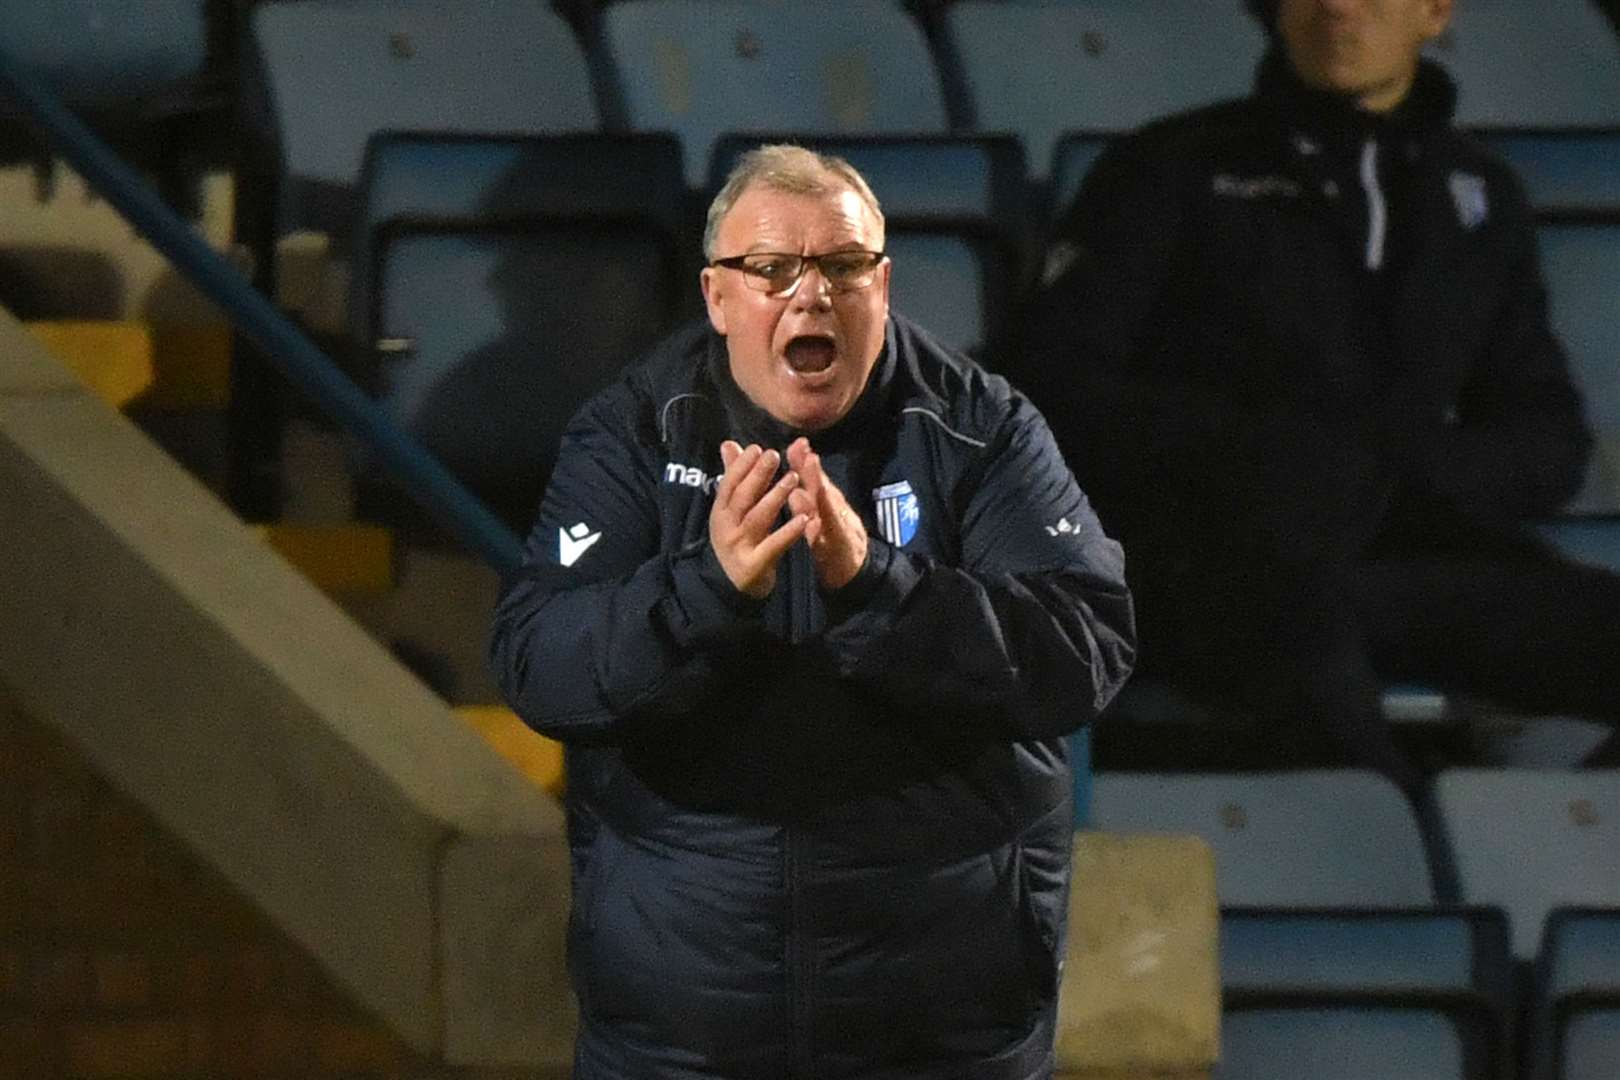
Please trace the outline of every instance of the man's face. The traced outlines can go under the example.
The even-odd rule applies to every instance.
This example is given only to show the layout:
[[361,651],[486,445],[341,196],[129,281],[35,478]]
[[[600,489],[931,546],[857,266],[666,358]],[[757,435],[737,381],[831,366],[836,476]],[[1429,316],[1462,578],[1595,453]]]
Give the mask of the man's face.
[[[702,287],[711,324],[726,340],[732,376],[749,399],[779,421],[797,430],[818,431],[835,423],[849,411],[862,392],[883,345],[888,312],[890,264],[884,260],[867,286],[835,293],[817,268],[810,265],[789,295],[776,295],[750,287],[742,270],[711,266],[702,270]],[[756,185],[747,188],[720,224],[716,238],[716,257],[725,258],[759,251],[817,256],[836,251],[882,250],[882,224],[856,192],[847,189],[828,195],[795,195]]]
[[1276,27],[1293,70],[1308,86],[1352,98],[1366,111],[1384,112],[1397,106],[1411,87],[1423,45],[1443,31],[1450,18],[1453,0],[1279,0]]

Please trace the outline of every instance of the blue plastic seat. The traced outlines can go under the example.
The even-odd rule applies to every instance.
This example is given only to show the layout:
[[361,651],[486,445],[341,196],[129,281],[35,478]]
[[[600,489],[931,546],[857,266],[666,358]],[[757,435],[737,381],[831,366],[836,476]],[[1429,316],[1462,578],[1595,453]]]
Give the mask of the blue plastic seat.
[[1554,908],[1573,905],[1620,907],[1620,770],[1447,769],[1435,779],[1435,795],[1454,853],[1465,902],[1502,907],[1509,915],[1514,955],[1527,962],[1539,953],[1543,926]]
[[[716,144],[709,179],[709,193],[715,193],[741,153],[763,142],[791,141],[846,159],[865,177],[881,204],[886,219],[886,247],[894,262],[891,303],[947,343],[969,353],[1000,337],[1022,280],[1029,232],[1026,170],[1021,148],[1010,136],[928,136],[748,134],[735,133],[722,136]],[[994,368],[996,356],[981,354],[981,359]]]
[[1478,1037],[1453,1013],[1404,999],[1367,995],[1343,995],[1336,1001],[1297,1006],[1288,1002],[1225,1010],[1222,1019],[1222,1055],[1211,1076],[1218,1080],[1366,1080],[1485,1080],[1489,1075],[1477,1050]]
[[1229,907],[1222,909],[1220,949],[1224,1009],[1241,1024],[1256,1022],[1241,1013],[1282,1008],[1343,1007],[1373,999],[1382,1003],[1442,1012],[1469,1035],[1469,1052],[1491,1076],[1511,1058],[1516,1004],[1506,914],[1494,908],[1326,909]]
[[1584,398],[1587,417],[1597,437],[1594,458],[1582,490],[1567,512],[1578,514],[1620,514],[1620,301],[1620,210],[1618,206],[1612,215],[1570,215],[1545,220],[1537,227],[1550,300],[1552,323],[1568,353],[1573,374]]
[[602,120],[587,56],[569,24],[546,4],[475,0],[304,0],[298,3],[266,3],[252,7],[250,31],[262,85],[250,84],[247,101],[279,151],[278,171],[281,182],[276,232],[315,228],[345,239],[353,212],[353,195],[368,138],[385,130],[434,130],[486,133],[554,132],[598,129]]
[[944,133],[950,124],[941,79],[922,28],[896,3],[885,0],[820,0],[812,4],[762,4],[739,0],[622,0],[605,8],[601,16],[603,42],[630,127],[635,130],[667,130],[677,133],[685,146],[688,183],[695,189],[703,186],[716,140],[722,133],[740,131],[799,131],[807,133]]
[[1451,27],[1432,50],[1459,83],[1457,121],[1464,126],[1526,128],[1613,127],[1620,123],[1620,42],[1598,6],[1589,0],[1472,0],[1457,4]]
[[1506,159],[1524,184],[1532,205],[1540,212],[1620,212],[1620,171],[1614,164],[1620,157],[1620,107],[1612,128],[1594,130],[1566,129],[1489,129],[1479,132],[1488,144]]
[[1270,773],[1174,774],[1099,772],[1093,777],[1091,825],[1104,830],[1139,830],[1194,833],[1209,842],[1216,855],[1218,896],[1222,904],[1276,907],[1405,907],[1431,905],[1435,899],[1424,842],[1414,811],[1396,786],[1378,774],[1356,769],[1321,769]]
[[1108,0],[1063,4],[1015,4],[989,0],[960,0],[946,8],[944,23],[951,49],[959,58],[979,130],[1015,132],[1023,141],[1032,166],[1044,178],[1060,135],[1071,130],[1126,131],[1157,117],[1249,91],[1264,44],[1264,33],[1239,4],[1212,0]]

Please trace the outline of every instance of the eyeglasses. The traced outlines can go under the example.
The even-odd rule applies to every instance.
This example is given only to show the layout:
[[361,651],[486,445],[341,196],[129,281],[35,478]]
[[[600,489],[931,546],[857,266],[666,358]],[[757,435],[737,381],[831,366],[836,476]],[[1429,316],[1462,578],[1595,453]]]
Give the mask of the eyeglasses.
[[861,250],[848,250],[812,255],[770,252],[755,252],[714,260],[711,265],[740,271],[746,284],[752,289],[775,296],[792,295],[808,267],[813,264],[833,292],[846,292],[865,288],[873,283],[878,267],[885,258],[885,253]]

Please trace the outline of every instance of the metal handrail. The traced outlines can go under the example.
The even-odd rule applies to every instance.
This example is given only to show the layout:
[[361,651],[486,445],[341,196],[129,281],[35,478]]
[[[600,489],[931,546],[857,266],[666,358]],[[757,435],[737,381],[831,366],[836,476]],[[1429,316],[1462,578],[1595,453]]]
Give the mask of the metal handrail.
[[111,148],[74,115],[48,87],[0,48],[0,93],[19,103],[55,149],[201,292],[216,303],[240,332],[255,344],[278,370],[303,391],[342,428],[374,448],[382,465],[444,528],[504,574],[518,567],[523,549],[518,537],[436,458],[400,428],[289,318],[239,274],[227,259],[207,245]]

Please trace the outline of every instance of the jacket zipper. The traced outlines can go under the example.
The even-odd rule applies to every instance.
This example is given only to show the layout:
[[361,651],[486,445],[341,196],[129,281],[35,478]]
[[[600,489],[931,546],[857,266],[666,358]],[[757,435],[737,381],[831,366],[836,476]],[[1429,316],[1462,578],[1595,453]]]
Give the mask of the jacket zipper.
[[[785,831],[784,873],[787,901],[787,945],[786,949],[789,1065],[793,1076],[799,1080],[814,1080],[812,1019],[813,1015],[812,983],[814,976],[814,955],[811,932],[811,914],[802,892],[802,879],[810,864],[808,843],[802,831],[790,824]],[[814,573],[807,548],[796,544],[786,559],[789,636],[796,643],[809,634],[812,609],[811,585]]]

